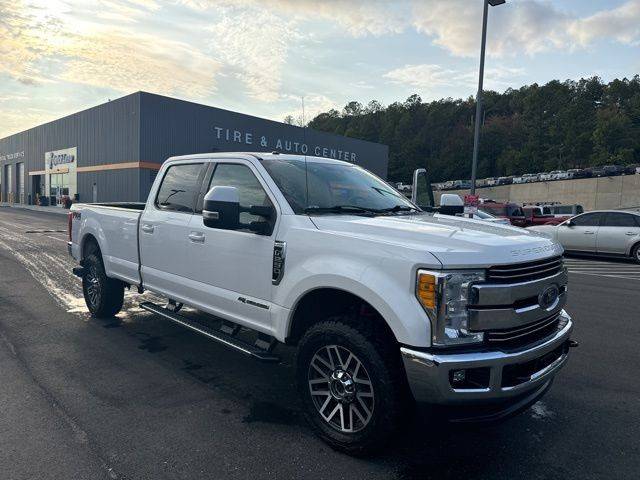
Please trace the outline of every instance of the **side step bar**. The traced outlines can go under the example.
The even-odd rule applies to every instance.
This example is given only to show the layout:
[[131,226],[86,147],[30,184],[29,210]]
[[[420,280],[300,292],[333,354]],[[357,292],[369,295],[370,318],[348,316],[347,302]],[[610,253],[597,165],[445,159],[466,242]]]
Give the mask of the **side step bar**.
[[208,338],[247,355],[259,361],[270,363],[276,363],[280,362],[280,357],[267,350],[255,346],[243,341],[224,331],[215,329],[207,326],[157,305],[151,302],[143,302],[140,307],[148,311],[161,316],[191,330],[208,337]]

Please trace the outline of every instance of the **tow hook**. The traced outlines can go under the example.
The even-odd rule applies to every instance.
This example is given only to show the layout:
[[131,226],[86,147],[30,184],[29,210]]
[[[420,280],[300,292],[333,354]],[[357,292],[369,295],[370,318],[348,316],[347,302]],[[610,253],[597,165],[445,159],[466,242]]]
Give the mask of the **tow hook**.
[[575,348],[579,346],[580,345],[579,342],[578,342],[574,340],[569,340],[568,345],[571,348]]

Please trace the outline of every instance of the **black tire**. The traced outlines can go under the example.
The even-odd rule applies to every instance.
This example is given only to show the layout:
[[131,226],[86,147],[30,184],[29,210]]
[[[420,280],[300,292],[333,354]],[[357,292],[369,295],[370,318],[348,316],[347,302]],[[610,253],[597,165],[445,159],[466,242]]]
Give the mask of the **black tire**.
[[[402,414],[407,398],[406,378],[401,363],[399,348],[382,332],[376,332],[349,319],[331,319],[314,325],[308,330],[299,343],[296,359],[296,379],[305,417],[317,434],[334,449],[354,455],[366,455],[377,451],[387,444],[402,422]],[[355,379],[355,396],[373,394],[371,398],[354,398],[350,401],[338,401],[334,396],[332,382],[324,382],[325,374],[320,375],[312,365],[312,361],[328,372],[329,368],[320,364],[316,355],[326,355],[327,346],[338,346],[338,352],[349,352],[362,367],[357,371],[353,360],[343,359],[331,364],[343,363],[339,370],[349,372],[349,378]],[[324,411],[328,417],[338,403],[342,403],[344,417],[335,416],[328,420],[320,414],[321,402],[327,407]],[[351,402],[356,406],[365,419],[370,415],[366,423],[352,411]],[[362,383],[368,378],[371,384],[370,388]],[[321,383],[311,386],[309,380]],[[311,389],[317,389],[316,394],[312,396]],[[345,425],[353,431],[343,431]],[[320,378],[311,379],[312,375],[319,375]],[[337,381],[331,374],[327,378]],[[324,388],[329,394],[322,393]]]
[[637,243],[632,249],[632,257],[635,262],[640,264],[640,243]]
[[119,312],[123,306],[124,294],[124,285],[121,281],[107,277],[99,251],[94,251],[85,257],[83,264],[85,272],[82,279],[83,292],[86,304],[93,317],[100,318],[108,318],[113,316]]

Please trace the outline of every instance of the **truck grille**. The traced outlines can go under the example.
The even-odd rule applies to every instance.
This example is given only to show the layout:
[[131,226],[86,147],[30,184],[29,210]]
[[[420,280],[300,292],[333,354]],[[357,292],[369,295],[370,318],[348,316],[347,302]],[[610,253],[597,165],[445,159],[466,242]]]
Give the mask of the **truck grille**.
[[529,324],[507,329],[495,330],[490,330],[485,332],[485,339],[488,344],[504,348],[513,348],[532,343],[547,337],[558,329],[560,312],[553,315],[534,322]]
[[530,262],[490,267],[487,272],[487,281],[494,283],[517,283],[530,281],[547,277],[557,274],[563,269],[563,260],[562,256],[559,256]]

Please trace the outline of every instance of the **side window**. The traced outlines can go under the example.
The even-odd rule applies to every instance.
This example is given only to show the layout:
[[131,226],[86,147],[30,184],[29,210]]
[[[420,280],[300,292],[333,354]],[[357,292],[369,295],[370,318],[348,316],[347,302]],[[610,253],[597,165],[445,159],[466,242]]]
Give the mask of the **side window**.
[[[230,186],[238,188],[240,207],[261,206],[273,205],[260,183],[251,170],[246,165],[238,164],[218,164],[215,169],[209,188],[210,189],[216,186]],[[264,221],[263,217],[252,215],[246,212],[240,212],[240,223],[247,224],[253,221]]]
[[601,226],[616,227],[628,227],[633,228],[637,226],[635,218],[632,215],[623,213],[607,213],[605,220]]
[[588,214],[581,215],[572,219],[572,223],[577,226],[598,226],[603,215],[604,214],[598,213],[590,213]]
[[194,212],[196,197],[199,192],[201,183],[201,175],[204,171],[203,164],[186,164],[182,165],[174,165],[168,168],[160,186],[155,202],[157,207],[164,210],[176,211],[190,213]]

